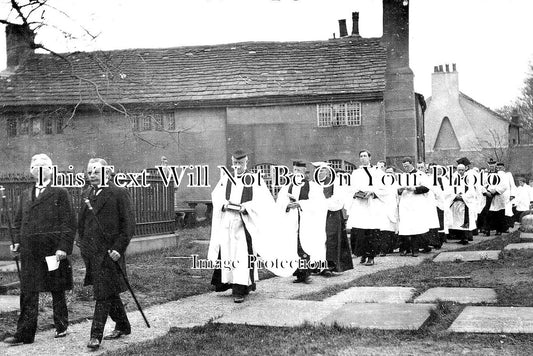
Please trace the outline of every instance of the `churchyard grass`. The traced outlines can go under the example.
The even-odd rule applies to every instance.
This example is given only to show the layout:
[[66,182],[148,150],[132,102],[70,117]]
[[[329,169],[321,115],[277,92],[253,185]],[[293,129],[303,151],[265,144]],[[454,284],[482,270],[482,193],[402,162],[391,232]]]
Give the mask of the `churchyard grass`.
[[[127,256],[127,269],[130,282],[141,305],[145,307],[212,291],[210,283],[212,270],[191,270],[192,262],[191,255],[196,254],[201,258],[206,258],[207,254],[208,244],[197,243],[196,240],[209,241],[210,227],[198,227],[193,229],[186,229],[178,231],[179,239],[178,246],[171,248],[129,256]],[[77,322],[92,318],[94,303],[92,293],[92,287],[83,287],[83,279],[85,274],[84,265],[81,257],[71,256],[74,280],[74,290],[67,293],[67,300],[69,311],[69,318],[71,322]],[[39,330],[53,329],[51,294],[41,292],[40,301]],[[0,313],[0,340],[15,330],[18,312]],[[127,292],[122,294],[127,311],[136,310],[136,306],[130,294]],[[272,276],[268,271],[260,270],[260,278],[264,279]],[[19,294],[19,290],[10,290],[8,294]],[[186,257],[184,258],[168,258],[170,257]]]
[[228,325],[212,323],[201,327],[195,327],[190,329],[172,328],[168,334],[160,338],[147,342],[133,345],[121,350],[105,353],[108,356],[157,355],[326,355],[385,354],[395,355],[416,354],[465,354],[488,355],[513,355],[533,353],[533,337],[525,335],[485,335],[436,333],[425,327],[418,331],[392,331],[349,329],[336,326],[327,327],[315,326],[305,326],[293,328],[283,328],[240,325]]

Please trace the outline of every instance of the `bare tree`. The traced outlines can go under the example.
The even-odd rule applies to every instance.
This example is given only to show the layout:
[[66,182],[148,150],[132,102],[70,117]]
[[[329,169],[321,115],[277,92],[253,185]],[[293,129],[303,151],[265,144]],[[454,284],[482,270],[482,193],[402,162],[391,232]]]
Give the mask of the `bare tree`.
[[[79,97],[77,103],[69,107],[68,114],[64,116],[63,128],[70,126],[76,115],[80,106],[86,101],[87,96],[96,97],[101,112],[109,111],[118,113],[129,121],[132,133],[135,138],[153,147],[163,148],[167,145],[149,139],[138,129],[137,118],[139,111],[125,106],[118,101],[110,100],[106,94],[108,88],[118,79],[134,84],[143,85],[150,85],[152,81],[151,75],[147,69],[140,73],[129,73],[124,58],[108,53],[102,52],[84,53],[88,58],[98,69],[100,73],[96,76],[83,75],[76,67],[73,57],[81,54],[76,53],[70,54],[61,54],[46,44],[35,40],[40,31],[48,27],[59,32],[67,42],[83,38],[94,40],[99,35],[72,20],[68,14],[54,5],[52,0],[10,0],[9,5],[0,16],[0,23],[7,25],[18,25],[24,27],[24,40],[30,48],[48,53],[59,59],[67,65],[70,76],[79,82]],[[180,134],[194,132],[194,127],[176,128],[167,128],[162,125],[156,130],[167,133],[173,142],[180,147]],[[76,24],[72,29],[66,30],[54,24],[49,20],[50,14],[57,15]],[[56,114],[64,113],[65,109],[53,112]],[[137,60],[144,62],[142,56]]]
[[524,85],[521,91],[521,94],[515,101],[508,105],[504,106],[496,111],[501,115],[507,118],[510,118],[514,112],[518,113],[522,127],[529,135],[533,135],[533,63],[530,63],[529,67],[529,71],[524,81]]

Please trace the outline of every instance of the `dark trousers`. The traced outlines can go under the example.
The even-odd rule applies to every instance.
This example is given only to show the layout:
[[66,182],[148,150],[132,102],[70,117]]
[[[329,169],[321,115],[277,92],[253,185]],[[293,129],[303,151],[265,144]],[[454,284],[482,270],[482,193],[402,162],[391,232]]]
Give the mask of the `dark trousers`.
[[489,209],[492,201],[492,197],[486,197],[486,202],[485,206],[481,212],[478,216],[477,223],[478,228],[486,232],[490,232],[491,228],[490,213]]
[[362,256],[368,258],[374,258],[378,249],[378,242],[380,230],[376,229],[367,229],[351,228],[351,237],[352,247],[353,253],[357,256]]
[[392,253],[395,248],[396,248],[397,242],[397,236],[394,231],[381,230],[379,233],[378,244],[378,248],[379,252],[383,254]]
[[[37,328],[39,293],[40,292],[21,292],[20,299],[20,313],[17,325],[17,330],[14,337],[26,343],[30,343],[33,342]],[[68,311],[66,303],[65,292],[63,291],[58,291],[56,292],[52,292],[53,308],[53,314],[54,324],[57,332],[62,332],[66,330],[68,326]]]
[[399,238],[401,238],[400,247],[400,252],[410,252],[414,254],[418,254],[420,247],[420,241],[421,237],[425,234],[419,234],[417,235],[404,235]]
[[119,330],[127,334],[131,333],[131,327],[123,304],[119,295],[118,294],[103,300],[97,300],[96,302],[93,320],[91,330],[91,338],[95,338],[102,341],[104,329],[108,315],[116,323],[115,330]]
[[450,229],[449,231],[451,239],[457,239],[461,241],[473,241],[473,231],[465,230]]
[[505,209],[501,209],[503,210],[493,211],[489,211],[488,214],[488,219],[490,223],[490,230],[495,230],[498,232],[502,233],[506,231],[508,227],[506,218],[505,213]]

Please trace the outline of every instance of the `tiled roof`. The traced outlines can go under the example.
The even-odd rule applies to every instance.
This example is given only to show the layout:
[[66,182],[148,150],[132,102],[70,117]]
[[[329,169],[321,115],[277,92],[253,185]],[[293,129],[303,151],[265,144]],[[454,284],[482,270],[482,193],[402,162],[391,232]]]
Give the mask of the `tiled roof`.
[[480,103],[474,99],[461,92],[460,91],[460,96],[474,104],[489,112],[496,117],[511,124],[512,124],[509,119],[507,119],[501,115],[491,109]]
[[0,78],[0,105],[6,106],[99,103],[98,93],[109,103],[173,103],[178,106],[190,106],[201,105],[291,102],[303,98],[308,99],[346,96],[356,99],[380,99],[385,86],[386,52],[377,39],[347,37],[335,40],[302,42],[251,42],[219,45],[160,49],[138,49],[95,52],[80,52],[64,54],[69,62],[50,54],[33,54],[13,73],[3,72]]

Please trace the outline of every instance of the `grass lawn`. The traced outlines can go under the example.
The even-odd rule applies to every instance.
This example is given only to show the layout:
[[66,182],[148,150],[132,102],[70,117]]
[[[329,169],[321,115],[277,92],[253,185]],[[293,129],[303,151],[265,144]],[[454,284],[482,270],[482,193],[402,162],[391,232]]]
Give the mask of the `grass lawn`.
[[106,353],[107,356],[160,355],[326,355],[389,354],[393,355],[436,354],[522,355],[533,354],[533,337],[525,335],[468,335],[431,333],[427,328],[412,332],[347,329],[335,327],[320,327],[304,326],[296,328],[283,328],[235,325],[209,324],[205,326],[188,329],[171,329],[167,335],[149,342],[130,346],[122,350]]
[[[170,248],[126,257],[127,261],[127,272],[132,286],[141,305],[145,307],[211,291],[210,283],[212,270],[191,270],[192,262],[191,255],[196,254],[203,258],[207,255],[208,244],[199,244],[194,240],[208,240],[210,235],[210,227],[199,227],[194,229],[186,229],[179,232],[179,242],[177,247]],[[80,257],[72,256],[71,261],[73,268],[74,284],[74,290],[67,293],[67,300],[69,311],[69,321],[73,322],[82,321],[88,318],[92,318],[94,307],[92,292],[92,287],[83,287],[83,280],[85,273],[83,262]],[[39,330],[53,328],[51,294],[41,292],[40,299]],[[10,312],[8,313],[0,313],[0,341],[15,330],[18,312]],[[136,310],[136,306],[128,291],[121,295],[127,310]],[[273,276],[268,271],[260,270],[260,278],[264,279]],[[19,290],[12,290],[9,294],[19,294]],[[167,258],[169,257],[187,257],[185,258]]]
[[[173,329],[165,336],[149,342],[131,346],[121,351],[113,352],[107,355],[183,355],[196,354],[201,355],[240,354],[298,355],[311,354],[331,355],[348,354],[459,354],[504,355],[533,354],[533,335],[463,334],[452,334],[446,330],[465,307],[448,302],[439,302],[426,323],[417,331],[386,331],[307,326],[296,328],[284,328],[215,324],[189,329]],[[428,260],[417,266],[409,266],[379,272],[359,278],[352,282],[300,297],[307,300],[320,300],[353,286],[407,286],[416,288],[415,297],[431,287],[494,287],[498,296],[497,306],[533,306],[533,251],[524,250],[505,254],[497,261],[435,263]],[[485,250],[500,249],[509,243],[518,242],[518,232],[468,247],[463,250]],[[444,276],[465,276],[470,278],[457,280],[435,279]]]

